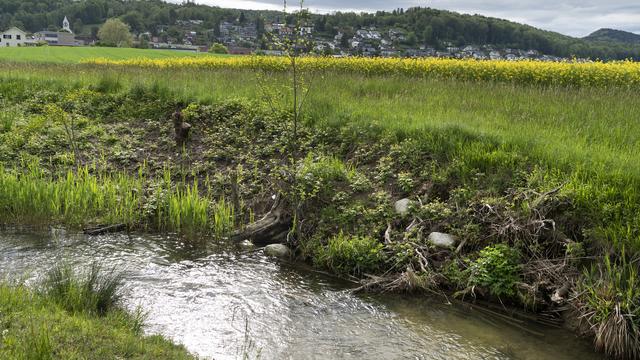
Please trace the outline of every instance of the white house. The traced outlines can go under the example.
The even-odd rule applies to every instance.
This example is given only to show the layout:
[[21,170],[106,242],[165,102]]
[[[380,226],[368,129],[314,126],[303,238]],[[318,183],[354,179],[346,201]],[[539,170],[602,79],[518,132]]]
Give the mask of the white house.
[[27,34],[23,31],[16,27],[12,27],[5,31],[0,33],[0,47],[11,47],[24,46],[27,41]]

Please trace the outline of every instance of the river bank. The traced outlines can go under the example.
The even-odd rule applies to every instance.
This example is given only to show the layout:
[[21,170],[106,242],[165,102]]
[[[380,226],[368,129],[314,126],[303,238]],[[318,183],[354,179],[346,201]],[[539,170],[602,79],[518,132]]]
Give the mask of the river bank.
[[[282,238],[295,250],[295,257],[342,276],[362,280],[370,291],[443,292],[467,300],[480,298],[522,308],[560,320],[569,308],[583,320],[577,330],[596,337],[597,346],[613,355],[634,357],[637,340],[634,313],[639,311],[633,227],[625,238],[623,229],[634,216],[626,206],[634,202],[636,178],[598,173],[597,167],[572,169],[529,155],[518,145],[456,127],[392,130],[379,124],[343,121],[317,123],[312,115],[297,131],[298,152],[291,157],[291,115],[258,100],[240,99],[209,103],[188,101],[165,88],[140,85],[125,87],[106,78],[95,85],[68,87],[55,81],[42,89],[41,83],[17,79],[3,85],[4,112],[0,148],[0,211],[6,223],[31,224],[63,224],[77,228],[106,224],[123,224],[130,230],[173,232],[196,241],[227,236],[266,214],[278,198],[288,213],[288,236]],[[189,124],[190,135],[176,140],[176,125]],[[625,332],[610,332],[622,322]],[[616,250],[621,256],[607,255]]]

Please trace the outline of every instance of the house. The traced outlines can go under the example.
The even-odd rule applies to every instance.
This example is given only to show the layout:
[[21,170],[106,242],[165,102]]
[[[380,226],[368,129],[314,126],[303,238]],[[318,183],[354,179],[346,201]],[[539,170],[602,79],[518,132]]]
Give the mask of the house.
[[84,42],[76,39],[74,34],[64,31],[59,32],[51,31],[42,31],[34,34],[35,40],[39,42],[45,42],[51,46],[80,46],[84,44]]
[[5,31],[0,33],[0,47],[14,47],[25,46],[27,42],[27,37],[25,32],[16,27],[12,27]]
[[502,59],[502,55],[497,51],[491,51],[489,54],[489,58],[492,60],[498,60]]
[[234,44],[240,41],[255,41],[258,37],[256,24],[243,25],[229,22],[222,22],[219,27],[220,36],[219,39],[221,43],[226,44]]
[[252,49],[243,47],[229,47],[228,50],[229,54],[236,55],[251,55],[253,51]]

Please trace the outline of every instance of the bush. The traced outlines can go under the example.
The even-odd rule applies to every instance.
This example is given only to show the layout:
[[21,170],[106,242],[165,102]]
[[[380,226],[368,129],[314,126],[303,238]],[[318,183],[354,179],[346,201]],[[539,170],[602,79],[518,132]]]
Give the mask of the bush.
[[228,54],[229,52],[227,47],[222,44],[218,43],[214,43],[209,50],[210,53],[217,54]]
[[520,280],[520,276],[519,255],[518,251],[504,244],[498,244],[493,246],[489,246],[480,251],[479,257],[475,261],[469,262],[468,268],[462,272],[461,277],[466,280],[466,287],[478,286],[489,290],[492,295],[499,297],[505,296],[512,297],[516,294],[515,290],[515,286]]
[[314,263],[320,266],[324,266],[339,274],[346,275],[362,275],[366,273],[375,273],[380,271],[385,262],[386,257],[383,251],[384,245],[373,238],[369,237],[349,236],[342,233],[330,239],[325,247],[321,245],[315,251]]

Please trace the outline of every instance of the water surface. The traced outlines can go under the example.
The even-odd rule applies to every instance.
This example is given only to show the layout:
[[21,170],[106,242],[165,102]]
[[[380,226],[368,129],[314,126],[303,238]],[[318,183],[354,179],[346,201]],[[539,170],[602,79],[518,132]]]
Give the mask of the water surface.
[[162,334],[187,347],[191,352],[207,359],[237,359],[248,353],[250,358],[275,359],[600,359],[592,351],[589,343],[564,330],[544,328],[532,323],[524,326],[545,335],[538,336],[477,312],[446,304],[441,299],[395,296],[357,296],[348,291],[352,285],[324,275],[265,257],[260,251],[247,252],[224,243],[205,241],[198,245],[170,236],[128,235],[121,234],[90,237],[58,230],[43,233],[30,233],[11,231],[0,232],[0,277],[32,281],[57,262],[66,261],[78,266],[85,266],[95,261],[124,270],[126,275],[126,306],[132,309],[140,306],[148,313],[145,332]]

